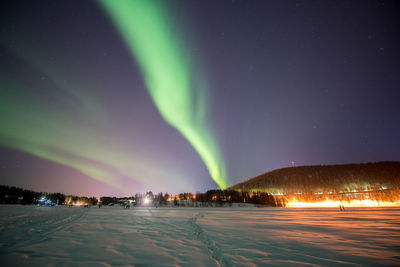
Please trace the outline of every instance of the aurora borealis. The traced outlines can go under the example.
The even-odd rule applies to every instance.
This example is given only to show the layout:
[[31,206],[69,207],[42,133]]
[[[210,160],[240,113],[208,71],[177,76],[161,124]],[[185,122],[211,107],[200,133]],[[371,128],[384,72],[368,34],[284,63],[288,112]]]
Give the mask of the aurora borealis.
[[188,65],[188,55],[185,55],[183,46],[177,41],[172,28],[172,22],[169,22],[164,13],[160,1],[112,1],[106,0],[101,2],[115,22],[132,53],[137,59],[145,77],[146,84],[154,102],[164,119],[175,128],[192,144],[206,165],[212,178],[223,189],[227,187],[225,167],[215,141],[205,119],[206,107],[203,84],[197,84],[191,69]]
[[392,2],[338,2],[329,4],[295,1],[85,1],[44,1],[4,1],[0,12],[0,183],[41,190],[98,195],[124,195],[147,190],[170,192],[193,192],[229,186],[272,169],[288,167],[293,159],[297,165],[356,163],[400,159],[398,89],[400,82],[399,70],[398,5]]

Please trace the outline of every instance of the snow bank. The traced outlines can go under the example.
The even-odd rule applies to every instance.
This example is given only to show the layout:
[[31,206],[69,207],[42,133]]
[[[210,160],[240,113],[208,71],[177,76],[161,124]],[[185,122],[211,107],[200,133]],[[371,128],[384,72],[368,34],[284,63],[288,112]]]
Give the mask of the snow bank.
[[121,207],[84,208],[80,207],[48,207],[0,205],[0,266],[134,266],[141,265],[164,266],[189,266],[193,265],[212,266],[245,266],[278,265],[284,266],[297,264],[306,265],[400,265],[400,208],[383,208],[355,209],[340,212],[336,209],[309,209],[269,208],[163,208],[145,207],[125,210]]

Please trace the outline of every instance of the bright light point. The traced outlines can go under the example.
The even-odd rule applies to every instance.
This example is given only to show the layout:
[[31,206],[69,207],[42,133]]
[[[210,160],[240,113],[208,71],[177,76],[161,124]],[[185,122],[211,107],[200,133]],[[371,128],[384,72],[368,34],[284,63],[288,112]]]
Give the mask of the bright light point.
[[150,199],[146,197],[144,199],[144,204],[149,204],[150,203]]

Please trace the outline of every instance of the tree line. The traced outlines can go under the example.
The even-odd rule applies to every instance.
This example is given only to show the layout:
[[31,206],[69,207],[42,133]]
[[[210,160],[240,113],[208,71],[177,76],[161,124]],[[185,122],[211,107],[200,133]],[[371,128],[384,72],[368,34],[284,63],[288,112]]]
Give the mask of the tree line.
[[145,205],[145,199],[147,199],[147,204],[159,206],[195,206],[199,207],[212,206],[221,206],[226,204],[230,205],[233,203],[248,203],[260,205],[278,206],[282,205],[281,201],[276,199],[270,194],[262,192],[250,192],[231,190],[210,190],[204,193],[181,193],[177,195],[173,195],[166,193],[162,193],[154,194],[150,191],[143,194],[138,193],[133,196],[127,197],[114,197],[106,196],[100,197],[100,201],[95,197],[68,195],[61,193],[38,192],[7,185],[0,185],[0,204],[21,204],[25,205],[34,204],[40,204],[45,200],[60,205],[73,205],[77,204],[84,205],[110,205],[121,204],[130,200],[136,205]]
[[144,194],[137,193],[135,196],[119,198],[115,197],[101,197],[99,202],[103,205],[114,205],[120,203],[120,204],[131,201],[136,205],[172,206],[187,206],[200,207],[232,205],[232,203],[249,203],[258,205],[277,206],[281,206],[284,204],[281,199],[277,199],[270,194],[263,192],[249,192],[230,190],[221,190],[210,190],[204,193],[182,193],[175,195],[171,195],[167,193],[163,193],[153,194],[151,191]]
[[12,186],[4,185],[0,185],[0,204],[21,204],[25,205],[30,204],[38,204],[44,201],[48,201],[55,204],[62,205],[60,204],[73,205],[79,203],[85,205],[95,205],[99,202],[96,197],[77,196],[71,195],[67,195],[60,193],[37,192],[32,190],[28,190]]

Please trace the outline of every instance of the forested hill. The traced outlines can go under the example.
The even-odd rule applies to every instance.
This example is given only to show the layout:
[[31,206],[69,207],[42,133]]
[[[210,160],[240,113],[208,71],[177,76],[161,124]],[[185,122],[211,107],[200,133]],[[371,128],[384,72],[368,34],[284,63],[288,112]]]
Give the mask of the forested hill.
[[255,191],[273,193],[289,193],[300,192],[304,193],[329,192],[343,192],[369,190],[378,190],[396,188],[400,188],[400,162],[378,162],[374,163],[318,166],[304,166],[279,169],[265,173],[256,177],[230,187],[229,189],[244,191]]

